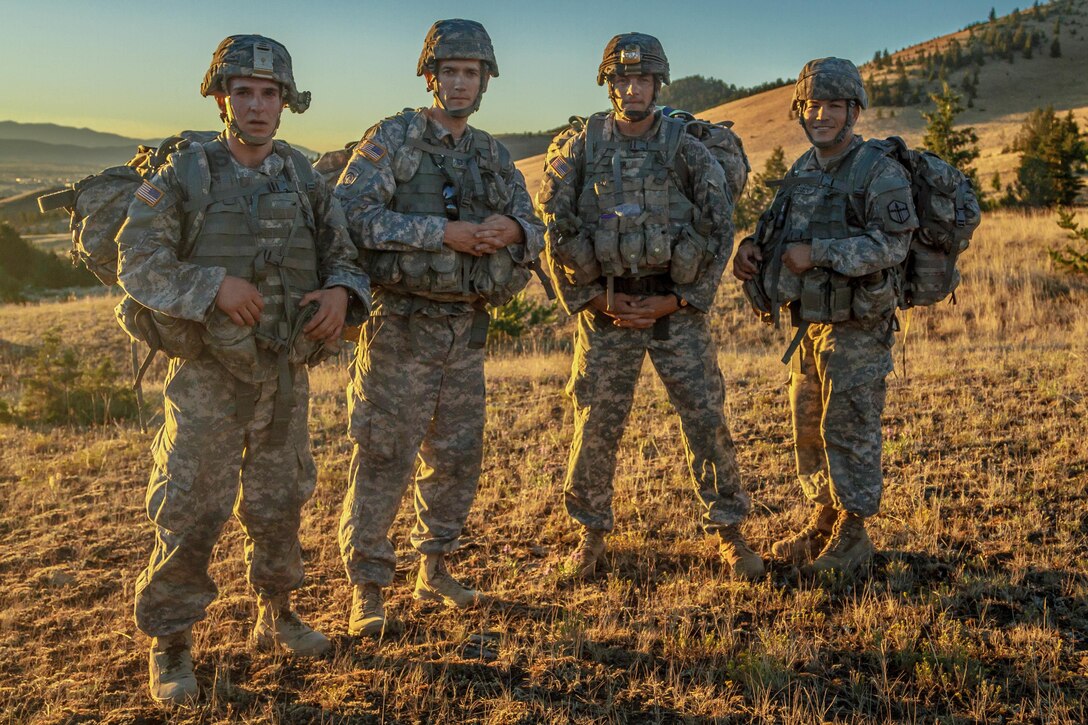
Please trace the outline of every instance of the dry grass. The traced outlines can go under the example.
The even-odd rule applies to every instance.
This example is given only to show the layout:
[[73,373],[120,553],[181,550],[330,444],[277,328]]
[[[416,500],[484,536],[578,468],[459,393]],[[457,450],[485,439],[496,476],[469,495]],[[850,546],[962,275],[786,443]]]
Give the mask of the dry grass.
[[[336,639],[337,654],[312,663],[251,653],[245,641],[254,606],[244,582],[239,531],[228,525],[212,565],[222,593],[196,632],[197,675],[204,693],[198,707],[175,716],[189,722],[748,722],[938,722],[1078,723],[1088,719],[1088,409],[1085,396],[1088,284],[1055,273],[1042,250],[1061,240],[1052,218],[1004,214],[988,217],[964,263],[966,279],[957,305],[914,311],[890,386],[885,435],[886,496],[872,533],[880,552],[870,579],[808,583],[782,564],[756,586],[730,582],[698,529],[678,440],[678,424],[655,377],[646,375],[620,455],[612,572],[598,582],[574,586],[561,582],[560,564],[574,537],[559,496],[570,433],[569,403],[562,394],[569,363],[561,353],[491,359],[484,475],[454,570],[500,600],[468,614],[413,604],[408,581],[417,558],[406,542],[412,512],[407,500],[393,531],[402,562],[390,605],[405,633],[380,643],[350,641],[345,634],[349,594],[334,536],[349,454],[343,400],[346,370],[328,367],[314,374],[313,433],[321,478],[302,525],[310,576],[297,598],[302,612]],[[145,695],[147,639],[135,630],[130,614],[133,585],[149,550],[152,532],[142,510],[149,437],[130,424],[86,429],[0,427],[0,722],[157,722],[167,718]],[[725,281],[716,313],[733,430],[756,508],[745,528],[760,551],[807,515],[793,478],[781,353],[785,333],[760,328],[746,312],[731,278]],[[21,346],[34,346],[43,328],[58,323],[88,355],[127,355],[104,299],[0,310],[0,396],[17,396]]]

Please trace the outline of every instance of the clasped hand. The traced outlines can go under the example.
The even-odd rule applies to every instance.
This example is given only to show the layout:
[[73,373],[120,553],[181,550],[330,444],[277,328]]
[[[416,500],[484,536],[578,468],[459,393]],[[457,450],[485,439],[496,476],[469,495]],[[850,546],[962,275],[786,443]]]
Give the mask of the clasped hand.
[[522,242],[524,238],[524,232],[520,224],[508,216],[497,214],[493,214],[480,223],[453,221],[447,222],[444,240],[445,245],[457,251],[476,256],[492,254],[505,247]]
[[652,327],[657,319],[677,311],[680,307],[675,295],[670,294],[641,297],[624,293],[615,293],[612,310],[607,309],[606,293],[602,293],[589,302],[591,307],[611,318],[614,325],[618,327],[641,329]]

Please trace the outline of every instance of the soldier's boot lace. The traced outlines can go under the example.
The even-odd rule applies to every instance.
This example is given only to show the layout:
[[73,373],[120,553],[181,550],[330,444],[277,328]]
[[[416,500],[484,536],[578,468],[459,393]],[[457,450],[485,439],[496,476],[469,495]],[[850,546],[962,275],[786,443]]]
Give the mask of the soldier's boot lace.
[[149,688],[151,696],[155,701],[165,705],[185,705],[195,700],[198,694],[198,686],[194,673],[191,655],[191,634],[190,629],[170,635],[153,638],[149,656]]
[[583,528],[580,541],[570,556],[568,561],[571,579],[588,579],[595,575],[599,569],[604,569],[606,553],[605,531]]
[[838,516],[832,533],[820,554],[806,570],[812,574],[833,571],[851,573],[868,564],[873,556],[874,548],[866,530],[863,517],[843,510]]
[[774,543],[771,550],[774,556],[795,565],[805,564],[816,558],[823,549],[832,533],[837,517],[837,511],[831,506],[817,504],[808,523],[804,528],[790,536]]
[[483,595],[479,592],[465,587],[446,571],[445,554],[423,554],[417,576],[413,598],[417,600],[439,602],[448,607],[465,608],[473,606],[483,600]]
[[353,596],[348,628],[349,634],[353,636],[365,636],[372,637],[381,636],[385,628],[386,620],[383,597],[380,585],[370,582],[353,587]]
[[719,530],[720,543],[719,548],[720,557],[729,570],[733,578],[742,579],[752,581],[760,579],[765,573],[764,561],[748,546],[741,534],[738,526],[732,525]]
[[252,633],[252,641],[257,648],[266,650],[279,649],[290,655],[309,657],[322,655],[330,649],[332,643],[326,636],[304,623],[291,608],[289,594],[282,594],[271,597],[259,594],[257,620]]

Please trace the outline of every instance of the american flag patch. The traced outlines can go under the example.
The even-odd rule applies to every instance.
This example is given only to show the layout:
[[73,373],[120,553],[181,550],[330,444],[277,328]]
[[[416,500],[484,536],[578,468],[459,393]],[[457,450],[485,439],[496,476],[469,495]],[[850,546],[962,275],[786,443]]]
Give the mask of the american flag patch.
[[552,169],[561,179],[571,172],[572,169],[569,163],[561,156],[556,156],[548,163]]
[[361,142],[358,149],[360,153],[372,162],[376,163],[382,159],[386,154],[386,149],[374,142],[368,139]]
[[154,207],[164,196],[164,192],[149,182],[144,180],[141,185],[135,192],[135,196],[144,202],[150,207]]

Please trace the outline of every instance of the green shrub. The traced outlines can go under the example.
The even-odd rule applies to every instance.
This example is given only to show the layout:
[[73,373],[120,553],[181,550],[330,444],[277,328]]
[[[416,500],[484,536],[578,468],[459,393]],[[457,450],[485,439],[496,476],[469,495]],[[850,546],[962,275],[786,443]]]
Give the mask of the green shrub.
[[23,422],[88,425],[107,424],[113,421],[138,417],[135,393],[109,359],[94,361],[83,359],[77,349],[63,344],[60,330],[52,329],[46,333],[38,350],[28,361],[28,367],[21,378],[22,391],[17,412],[18,419]]

